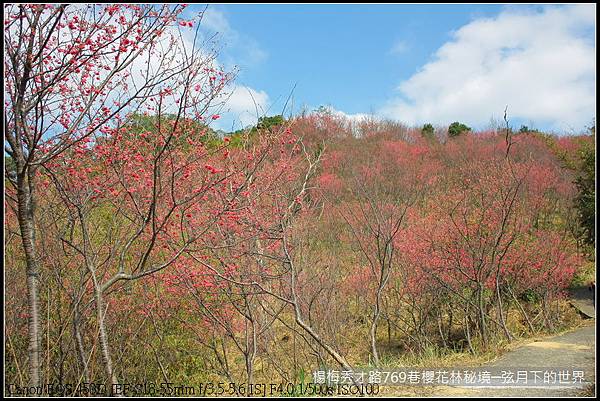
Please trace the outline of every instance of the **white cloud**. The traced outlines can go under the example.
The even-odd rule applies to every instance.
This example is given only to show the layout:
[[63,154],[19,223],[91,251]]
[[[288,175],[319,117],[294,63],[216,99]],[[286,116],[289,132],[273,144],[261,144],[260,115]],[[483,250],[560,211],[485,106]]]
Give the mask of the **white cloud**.
[[215,32],[219,32],[225,35],[228,35],[232,32],[234,32],[224,14],[216,9],[209,7],[203,14],[201,23],[204,27],[209,29]]
[[223,110],[226,116],[224,120],[218,124],[221,128],[228,129],[232,127],[225,127],[225,124],[232,124],[235,129],[245,127],[249,125],[253,125],[257,122],[258,118],[266,114],[270,106],[270,100],[268,94],[263,91],[258,91],[247,86],[241,85],[236,85],[229,89],[230,95],[226,102]]
[[330,108],[327,109],[334,115],[340,117],[342,117],[348,120],[352,123],[358,123],[362,121],[372,119],[377,117],[373,115],[363,113],[359,113],[349,114],[339,110],[330,107]]
[[[209,5],[202,15],[201,26],[206,37],[216,34],[218,43],[222,44],[223,48],[219,55],[219,61],[229,69],[237,70],[241,67],[258,64],[267,58],[267,54],[254,39],[240,33],[232,27],[225,13]],[[225,91],[228,95],[221,109],[221,118],[214,123],[215,128],[226,130],[234,130],[256,124],[258,118],[267,114],[271,103],[269,96],[265,91],[255,89],[243,84],[233,82]]]
[[546,7],[540,12],[526,12],[508,9],[496,17],[475,20],[453,33],[453,39],[437,50],[433,59],[398,87],[401,97],[391,100],[379,113],[412,124],[428,122],[446,124],[458,120],[475,125],[484,125],[493,115],[500,116],[508,104],[510,117],[530,120],[538,124],[547,124],[559,129],[584,127],[595,115],[595,43],[592,36],[595,28],[595,5],[576,5],[578,6]]
[[246,35],[241,34],[231,26],[224,13],[216,8],[208,7],[204,13],[202,19],[201,26],[210,32],[218,34],[227,48],[235,53],[235,57],[229,60],[228,63],[235,63],[242,66],[249,65],[256,65],[264,61],[268,56],[266,51],[252,38]]

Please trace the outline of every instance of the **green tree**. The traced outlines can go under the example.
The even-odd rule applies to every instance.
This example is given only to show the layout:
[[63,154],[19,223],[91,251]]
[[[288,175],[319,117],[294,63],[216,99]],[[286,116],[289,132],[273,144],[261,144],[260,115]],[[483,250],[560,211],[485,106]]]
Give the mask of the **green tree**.
[[242,147],[247,140],[252,140],[258,136],[260,132],[269,131],[273,131],[285,124],[286,120],[282,115],[276,115],[272,116],[268,116],[260,117],[256,125],[237,130],[225,135],[230,138],[230,147]]
[[[579,175],[575,182],[578,189],[578,193],[575,199],[575,206],[578,210],[580,223],[582,231],[582,237],[585,243],[595,246],[595,153],[594,142],[592,141],[583,145],[580,151],[580,156],[581,164],[579,170]],[[595,127],[590,129],[593,135],[595,135]]]
[[260,117],[256,126],[257,129],[267,129],[283,125],[285,122],[285,120],[282,115],[274,115],[276,116],[264,117]]
[[456,137],[460,135],[465,132],[471,131],[471,128],[464,124],[459,122],[454,122],[449,126],[448,131],[448,136],[451,137]]
[[183,149],[189,149],[190,145],[184,140],[188,136],[198,137],[207,148],[212,149],[222,145],[222,140],[218,133],[203,122],[191,119],[178,118],[176,114],[165,114],[160,117],[137,114],[131,114],[129,121],[121,132],[122,135],[133,135],[138,136],[144,132],[149,132],[156,133],[161,125],[164,127],[178,125],[185,134],[177,138],[173,138],[171,142],[175,142]]
[[433,124],[427,123],[425,124],[424,124],[421,130],[421,135],[425,138],[429,140],[431,140],[435,139],[434,130]]

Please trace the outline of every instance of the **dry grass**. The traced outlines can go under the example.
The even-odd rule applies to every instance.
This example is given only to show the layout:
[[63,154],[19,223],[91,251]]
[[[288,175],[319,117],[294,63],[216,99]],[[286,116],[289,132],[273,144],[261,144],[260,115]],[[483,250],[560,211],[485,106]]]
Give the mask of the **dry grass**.
[[584,389],[582,391],[578,396],[583,397],[596,397],[595,387],[595,383],[589,385]]
[[594,261],[589,261],[579,267],[576,272],[572,282],[571,287],[575,288],[578,287],[586,287],[591,281],[595,281],[596,273],[596,265]]
[[[531,336],[522,316],[517,310],[511,310],[507,317],[508,326],[517,339],[510,342],[500,335],[492,341],[493,345],[483,352],[479,344],[474,343],[477,353],[432,346],[418,353],[401,348],[396,334],[392,336],[392,341],[388,342],[387,333],[383,333],[379,341],[379,348],[381,356],[380,370],[406,369],[471,368],[493,362],[504,354],[521,346],[543,340],[549,337],[569,332],[589,323],[583,320],[577,312],[565,301],[558,304],[562,314],[561,323],[556,332],[540,332]],[[254,381],[259,383],[312,382],[312,373],[316,368],[317,360],[298,334],[295,339],[283,325],[277,322],[273,325],[277,334],[270,338],[268,349],[271,358],[266,358],[264,353],[255,360]],[[357,323],[339,332],[336,340],[338,348],[344,351],[344,356],[353,367],[360,369],[368,369],[374,367],[370,362],[370,349],[368,345],[368,325]],[[477,396],[477,391],[472,389],[460,389],[444,386],[390,386],[381,386],[379,396],[408,397],[421,397],[440,396],[444,397]],[[243,360],[230,342],[228,352],[231,358],[230,367],[235,377],[244,378]],[[335,363],[323,353],[330,369],[339,369]],[[297,366],[294,370],[292,355],[297,354]],[[214,382],[223,381],[223,378],[214,377]],[[300,370],[304,372],[302,379],[297,375]],[[285,316],[292,325],[291,316]],[[274,364],[280,365],[276,369]]]

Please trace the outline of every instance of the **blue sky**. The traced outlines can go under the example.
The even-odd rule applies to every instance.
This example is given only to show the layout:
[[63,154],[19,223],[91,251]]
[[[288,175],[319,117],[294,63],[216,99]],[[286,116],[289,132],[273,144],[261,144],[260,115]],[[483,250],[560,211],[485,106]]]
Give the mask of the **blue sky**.
[[[217,33],[222,47],[218,62],[229,68],[236,67],[239,71],[228,109],[220,125],[226,129],[251,123],[255,117],[254,102],[258,103],[267,115],[278,114],[293,87],[294,112],[326,105],[357,120],[366,114],[399,120],[411,124],[431,123],[442,125],[459,120],[477,128],[487,128],[493,119],[500,120],[506,104],[514,125],[522,124],[564,132],[581,130],[595,118],[595,5],[570,6],[468,5],[298,5],[210,4],[202,22],[207,33]],[[193,5],[190,12],[203,10],[204,6]]]

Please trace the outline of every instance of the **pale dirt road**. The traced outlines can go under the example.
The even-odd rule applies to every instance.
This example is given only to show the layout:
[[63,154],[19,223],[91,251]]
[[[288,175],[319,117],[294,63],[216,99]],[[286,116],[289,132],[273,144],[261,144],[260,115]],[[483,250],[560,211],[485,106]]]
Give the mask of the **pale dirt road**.
[[571,303],[580,313],[583,319],[582,326],[563,334],[530,341],[508,352],[497,359],[475,368],[479,370],[488,370],[497,372],[503,370],[514,371],[518,370],[537,371],[549,370],[584,371],[584,381],[594,384],[592,388],[589,384],[583,386],[579,385],[571,388],[561,387],[527,387],[481,388],[450,386],[440,386],[416,389],[398,389],[387,394],[391,396],[432,397],[580,397],[593,397],[595,393],[595,309],[592,300],[592,295],[585,287],[571,291]]
[[[583,370],[585,380],[595,384],[595,324],[591,322],[591,324],[562,335],[551,337],[538,341],[533,341],[507,353],[493,362],[485,365],[481,368],[490,369],[505,369],[513,371],[517,369],[533,370],[562,369],[570,371],[577,370]],[[563,387],[527,388],[476,388],[454,387],[440,387],[431,395],[455,397],[548,397],[585,396],[590,391],[583,387],[567,388]]]
[[[484,368],[497,369],[508,369],[523,368],[528,370],[551,369],[583,370],[585,380],[595,384],[595,310],[591,292],[586,288],[579,288],[571,291],[571,303],[580,313],[585,320],[584,326],[564,334],[527,343],[520,347],[507,353],[493,362],[483,366]],[[438,388],[433,395],[455,397],[542,397],[593,396],[595,390],[590,391],[589,385],[582,388],[547,388],[475,388],[453,387]]]

